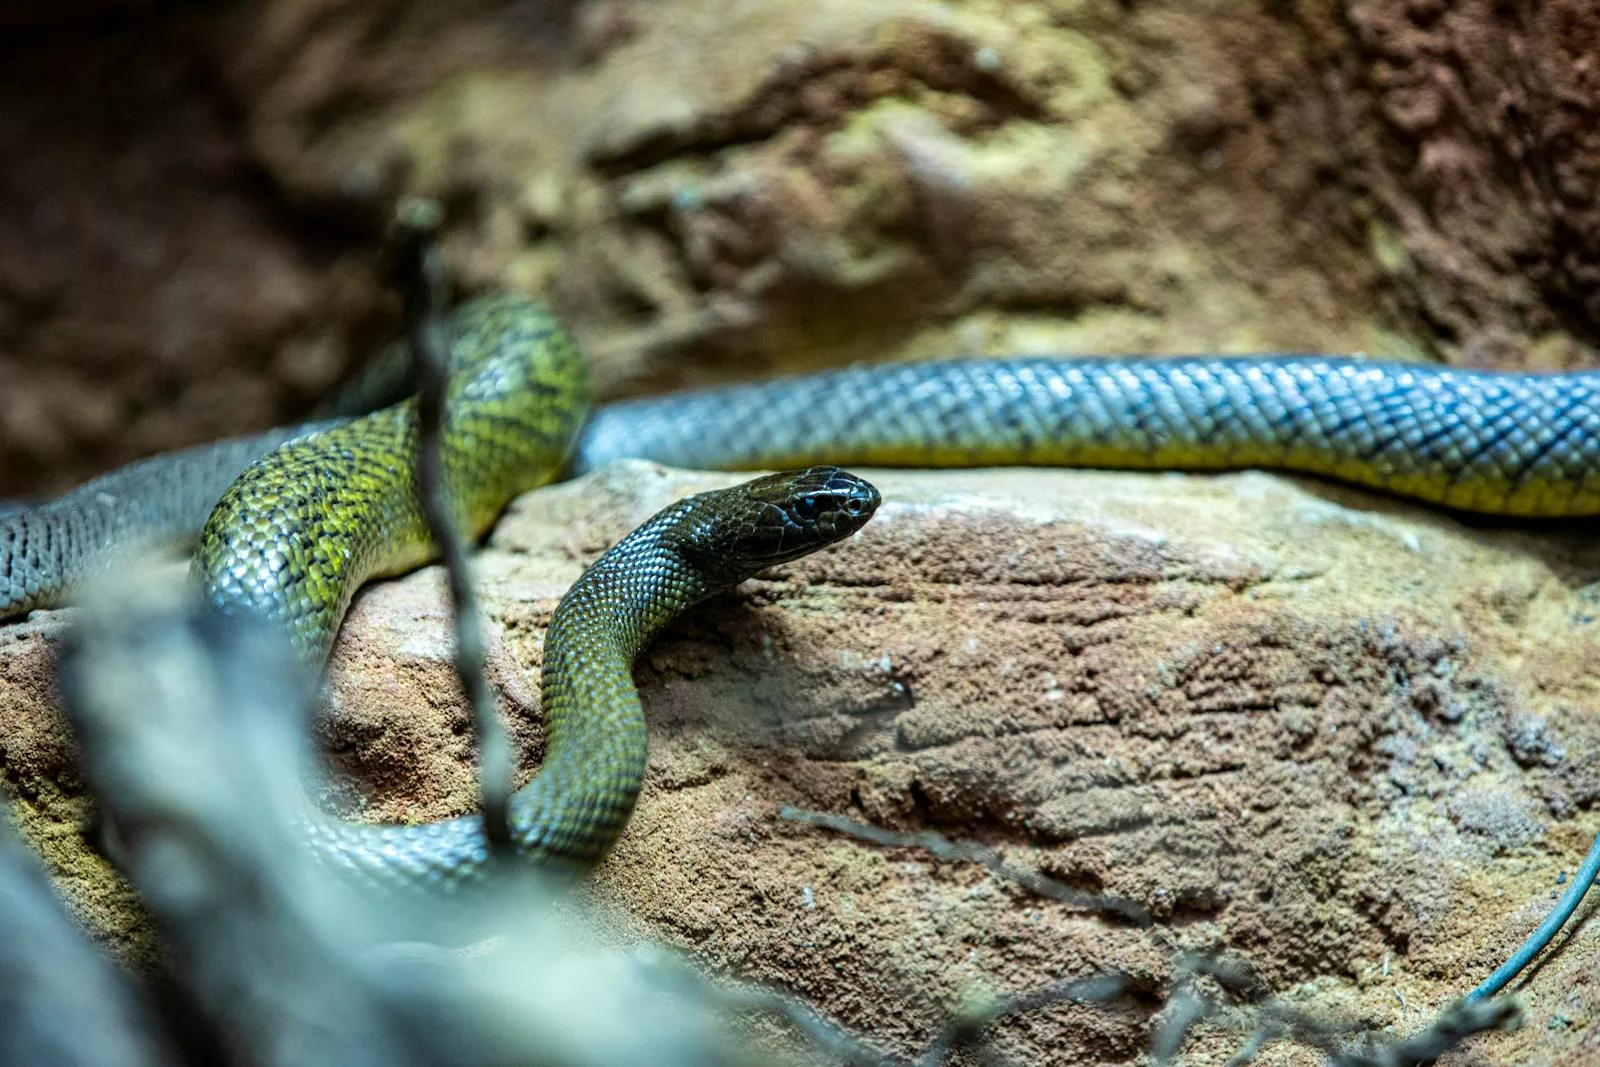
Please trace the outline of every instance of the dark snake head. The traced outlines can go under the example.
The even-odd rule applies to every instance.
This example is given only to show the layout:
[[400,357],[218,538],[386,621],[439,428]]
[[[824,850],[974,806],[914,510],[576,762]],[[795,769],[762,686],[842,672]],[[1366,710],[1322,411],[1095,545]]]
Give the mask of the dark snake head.
[[738,581],[766,567],[789,561],[849,536],[866,524],[882,500],[875,487],[851,473],[829,465],[768,476],[702,497],[713,506],[707,510],[712,520],[699,528],[697,555],[705,567],[717,571],[725,580]]

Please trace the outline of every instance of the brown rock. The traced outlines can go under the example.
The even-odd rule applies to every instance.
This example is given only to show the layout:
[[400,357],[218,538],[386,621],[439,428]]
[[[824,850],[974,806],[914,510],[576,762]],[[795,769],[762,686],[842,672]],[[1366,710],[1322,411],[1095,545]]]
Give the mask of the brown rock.
[[[1175,948],[1213,948],[1248,960],[1268,988],[1321,1015],[1347,1014],[1410,1033],[1499,962],[1538,921],[1595,833],[1595,587],[1600,557],[1582,532],[1494,530],[1322,483],[1251,473],[1214,477],[1004,470],[872,473],[887,502],[853,540],[749,583],[678,621],[637,665],[652,730],[650,772],[637,814],[593,885],[641,935],[680,944],[711,967],[782,986],[901,1050],[926,1041],[952,1003],[975,986],[1006,992],[1114,967],[1132,972],[1140,992],[1131,1007],[1054,1009],[999,1027],[1000,1048],[1022,1062],[1123,1062],[1139,1054]],[[468,714],[449,670],[442,582],[429,570],[364,592],[336,649],[324,739],[360,789],[343,800],[381,818],[436,818],[473,805]],[[521,498],[495,532],[477,567],[493,629],[495,684],[534,770],[541,638],[557,597],[590,558],[673,497],[736,480],[629,463]],[[126,952],[144,944],[129,903],[70,831],[82,811],[69,751],[49,713],[49,659],[65,613],[43,613],[0,631],[0,737],[21,820],[87,921]],[[1154,930],[1132,929],[1035,896],[972,865],[869,846],[777,820],[782,803],[980,842],[1077,888],[1134,897],[1158,917]],[[1530,986],[1531,1026],[1479,1046],[1496,1063],[1540,1055],[1577,1063],[1579,1022],[1594,1011],[1595,932],[1581,927]],[[1193,1062],[1220,1062],[1238,1048],[1238,1035],[1210,1032]]]
[[323,245],[285,227],[228,118],[226,101],[201,89],[209,75],[193,47],[199,23],[146,12],[122,32],[98,36],[75,23],[71,33],[5,34],[0,49],[0,271],[0,497],[65,489],[94,472],[150,453],[286,421],[330,389],[369,341],[377,295],[362,251]]
[[956,353],[1330,349],[1537,367],[1591,364],[1600,219],[1595,210],[1597,76],[1591,63],[1600,20],[1583,0],[1534,4],[1376,0],[934,3],[929,0],[687,0],[423,4],[289,0],[217,8],[97,0],[0,18],[12,31],[0,45],[0,496],[57,489],[130,457],[298,416],[394,323],[371,262],[395,195],[424,192],[451,205],[450,262],[465,288],[545,292],[590,344],[604,391],[614,394],[862,359]]
[[1525,7],[1475,0],[1465,2],[1349,0],[1342,5],[1353,33],[1345,47],[1359,58],[1333,64],[1329,77],[1366,184],[1381,210],[1371,221],[1370,246],[1405,303],[1468,362],[1545,368],[1594,362],[1572,338],[1593,342],[1599,305],[1595,251],[1600,248],[1600,214],[1592,194],[1600,167],[1600,138],[1592,118],[1600,104],[1600,75],[1594,59],[1600,40],[1600,12],[1583,0],[1562,0]]

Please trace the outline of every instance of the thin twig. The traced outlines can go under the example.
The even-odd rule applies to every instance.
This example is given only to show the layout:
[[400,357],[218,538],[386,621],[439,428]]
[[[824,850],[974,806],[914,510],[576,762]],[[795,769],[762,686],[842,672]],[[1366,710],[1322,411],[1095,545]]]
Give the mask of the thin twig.
[[814,1050],[853,1067],[904,1067],[904,1061],[884,1053],[798,998],[764,986],[716,981],[674,956],[652,950],[638,954],[639,962],[659,975],[663,982],[675,985],[693,1001],[727,1012],[768,1014],[780,1017],[802,1034]]
[[449,366],[449,347],[443,323],[444,270],[437,239],[442,210],[431,200],[408,200],[398,209],[401,253],[409,279],[405,301],[410,341],[417,361],[419,441],[417,464],[418,493],[423,512],[448,574],[457,646],[456,666],[471,704],[479,748],[481,806],[486,837],[492,849],[504,853],[511,847],[508,815],[512,762],[511,749],[488,684],[481,618],[473,589],[468,558],[446,482],[441,441]]
[[1175,966],[1179,975],[1210,977],[1229,992],[1242,996],[1253,1002],[1258,1002],[1268,997],[1268,992],[1245,964],[1238,960],[1205,952],[1184,952],[1178,956]]
[[1225,1067],[1245,1067],[1254,1061],[1267,1044],[1285,1036],[1287,1032],[1284,1028],[1270,1021],[1262,1021],[1251,1034],[1242,1048],[1226,1062]]
[[1522,1008],[1512,997],[1485,1001],[1459,1000],[1444,1010],[1425,1031],[1370,1053],[1337,1053],[1330,1060],[1334,1067],[1417,1067],[1431,1062],[1460,1044],[1465,1038],[1491,1029],[1514,1030],[1522,1023]]
[[941,859],[978,863],[1001,877],[1020,885],[1040,895],[1089,910],[1114,913],[1138,925],[1148,925],[1151,921],[1147,910],[1133,900],[1109,895],[1087,894],[1031,870],[1011,864],[994,851],[974,844],[951,841],[933,832],[900,833],[832,814],[808,811],[784,805],[778,813],[785,820],[837,831],[859,839],[884,846],[921,848]]
[[1170,1013],[1151,1037],[1151,1061],[1156,1064],[1167,1064],[1186,1041],[1193,1026],[1217,1012],[1217,1007],[1206,998],[1196,994],[1188,980],[1180,980],[1165,1004]]

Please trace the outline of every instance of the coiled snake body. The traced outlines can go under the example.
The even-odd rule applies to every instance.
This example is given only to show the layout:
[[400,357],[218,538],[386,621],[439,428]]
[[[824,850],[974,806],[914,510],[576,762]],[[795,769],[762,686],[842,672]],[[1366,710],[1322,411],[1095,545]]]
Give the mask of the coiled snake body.
[[[1330,358],[1040,359],[887,365],[611,405],[589,418],[583,362],[569,336],[534,303],[503,297],[473,302],[455,313],[446,475],[463,529],[481,534],[515,493],[626,454],[694,468],[756,469],[834,463],[916,466],[1034,464],[1177,469],[1278,468],[1324,475],[1464,510],[1519,516],[1600,515],[1600,372],[1526,376]],[[220,498],[200,534],[195,569],[214,604],[276,618],[311,661],[322,662],[354,590],[368,577],[408,570],[432,554],[413,485],[414,410],[405,403],[354,421],[309,426],[150,460],[113,473],[40,507],[0,515],[0,619],[53,601],[106,565],[112,544],[149,542],[189,532]],[[602,853],[627,820],[644,769],[644,728],[629,674],[632,655],[675,612],[769,564],[808,552],[861,526],[878,502],[874,489],[850,475],[825,468],[765,480],[677,504],[615,546],[562,601],[548,638],[542,691],[551,737],[544,769],[514,800],[514,836],[528,854],[588,861]],[[309,832],[320,853],[361,880],[392,886],[463,882],[481,873],[487,850],[476,818],[463,818],[419,827],[370,827],[314,819]]]

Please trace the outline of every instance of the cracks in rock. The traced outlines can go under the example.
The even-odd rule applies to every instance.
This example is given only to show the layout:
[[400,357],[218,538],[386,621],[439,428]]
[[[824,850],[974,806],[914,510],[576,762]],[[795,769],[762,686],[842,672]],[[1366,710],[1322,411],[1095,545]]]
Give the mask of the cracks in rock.
[[[710,161],[729,148],[765,143],[791,124],[836,125],[849,113],[858,112],[881,100],[925,90],[958,94],[985,106],[996,124],[1011,120],[1039,120],[1046,117],[1046,109],[971,59],[974,52],[971,43],[945,34],[931,34],[941,54],[921,63],[883,54],[868,57],[810,56],[781,67],[734,109],[709,118],[690,130],[653,133],[636,144],[594,155],[588,161],[602,178],[614,181],[666,163],[693,160]],[[820,95],[828,98],[826,107],[814,98]]]
[[[777,286],[817,286],[824,294],[877,290],[903,276],[923,236],[900,209],[883,218],[880,210],[826,235],[832,246],[810,249],[822,259],[809,265],[773,246],[778,225],[769,220],[761,170],[715,175],[724,155],[737,150],[776,145],[780,138],[799,136],[790,147],[808,157],[815,151],[802,141],[843,127],[850,119],[889,99],[914,99],[921,93],[947,93],[971,102],[984,118],[972,131],[1046,118],[1046,108],[978,58],[981,49],[952,31],[913,25],[901,39],[868,56],[817,54],[788,61],[736,104],[705,116],[686,129],[657,128],[622,146],[592,152],[586,163],[602,183],[634,183],[615,198],[621,212],[660,253],[671,257],[686,289],[681,298],[698,312],[678,308],[663,325],[634,341],[647,347],[669,347],[721,329],[760,326],[764,293]],[[652,170],[669,166],[689,172],[679,187],[640,196],[638,183]],[[837,174],[837,168],[809,159],[788,161],[791,171],[806,170],[822,186],[870,179]],[[877,302],[873,311],[880,317],[904,301]],[[635,294],[634,300],[657,312],[649,295]],[[874,236],[864,242],[856,231],[863,226]],[[892,186],[904,177],[882,178]]]

